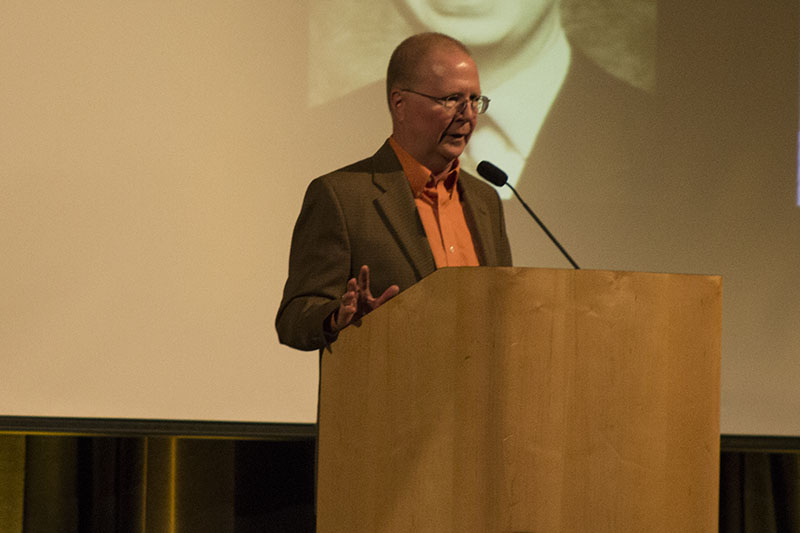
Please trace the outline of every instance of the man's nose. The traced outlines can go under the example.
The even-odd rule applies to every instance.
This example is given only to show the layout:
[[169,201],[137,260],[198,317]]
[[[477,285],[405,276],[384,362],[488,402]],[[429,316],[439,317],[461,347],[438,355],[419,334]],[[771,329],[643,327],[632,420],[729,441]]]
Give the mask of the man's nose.
[[477,114],[473,107],[471,99],[465,99],[462,103],[457,110],[458,113],[462,115],[469,120],[474,119]]

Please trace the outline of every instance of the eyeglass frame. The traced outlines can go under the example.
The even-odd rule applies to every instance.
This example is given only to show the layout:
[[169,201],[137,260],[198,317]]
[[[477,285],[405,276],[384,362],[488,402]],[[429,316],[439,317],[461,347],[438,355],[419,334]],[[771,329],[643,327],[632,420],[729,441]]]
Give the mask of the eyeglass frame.
[[[411,89],[399,89],[400,91],[413,93],[435,101],[449,111],[451,110],[460,111],[465,108],[465,105],[468,101],[473,112],[477,114],[482,114],[487,111],[491,100],[484,95],[481,95],[468,98],[455,94],[443,97],[438,97],[419,92]],[[479,104],[482,108],[479,110],[474,107]]]

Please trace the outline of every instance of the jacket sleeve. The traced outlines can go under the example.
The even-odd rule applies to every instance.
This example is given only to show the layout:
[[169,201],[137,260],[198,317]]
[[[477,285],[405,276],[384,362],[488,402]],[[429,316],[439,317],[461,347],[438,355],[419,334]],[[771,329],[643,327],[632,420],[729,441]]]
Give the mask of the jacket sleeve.
[[289,262],[289,273],[275,322],[280,342],[301,350],[321,349],[332,340],[324,331],[323,324],[327,317],[337,309],[351,271],[350,245],[345,218],[334,190],[324,178],[318,178],[309,185],[293,232]]

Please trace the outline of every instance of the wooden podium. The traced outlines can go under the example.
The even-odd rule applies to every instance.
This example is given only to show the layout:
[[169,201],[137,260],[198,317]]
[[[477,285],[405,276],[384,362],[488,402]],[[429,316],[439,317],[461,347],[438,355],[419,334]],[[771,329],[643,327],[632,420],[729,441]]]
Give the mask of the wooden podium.
[[319,532],[409,532],[716,531],[718,518],[721,285],[720,277],[599,271],[510,268],[453,268],[439,270],[342,333],[321,361],[317,522]]

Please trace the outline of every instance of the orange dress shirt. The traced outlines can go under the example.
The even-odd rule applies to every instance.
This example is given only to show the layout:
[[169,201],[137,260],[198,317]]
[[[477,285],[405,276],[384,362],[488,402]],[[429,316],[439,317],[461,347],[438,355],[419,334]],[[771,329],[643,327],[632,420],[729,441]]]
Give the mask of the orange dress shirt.
[[460,169],[458,160],[454,161],[450,168],[435,176],[424,166],[417,161],[391,137],[389,141],[408,179],[413,192],[417,209],[428,239],[437,268],[449,266],[478,266],[479,264],[471,234],[466,222],[456,185]]

